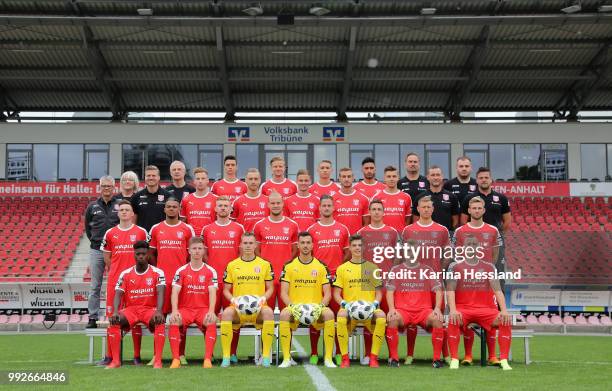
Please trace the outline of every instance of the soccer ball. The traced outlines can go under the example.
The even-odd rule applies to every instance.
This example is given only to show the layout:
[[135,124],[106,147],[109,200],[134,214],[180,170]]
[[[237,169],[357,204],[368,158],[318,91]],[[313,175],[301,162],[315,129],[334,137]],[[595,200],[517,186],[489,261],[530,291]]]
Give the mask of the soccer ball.
[[320,314],[316,314],[317,310],[315,305],[309,304],[299,304],[300,311],[300,315],[298,321],[302,324],[308,326],[312,325],[318,318]]
[[259,302],[260,298],[254,295],[244,295],[238,297],[235,302],[235,306],[238,312],[243,315],[253,315],[259,313],[261,307]]
[[372,318],[373,314],[375,310],[375,306],[371,303],[363,300],[359,300],[352,303],[348,309],[349,315],[354,319],[360,321],[364,321]]

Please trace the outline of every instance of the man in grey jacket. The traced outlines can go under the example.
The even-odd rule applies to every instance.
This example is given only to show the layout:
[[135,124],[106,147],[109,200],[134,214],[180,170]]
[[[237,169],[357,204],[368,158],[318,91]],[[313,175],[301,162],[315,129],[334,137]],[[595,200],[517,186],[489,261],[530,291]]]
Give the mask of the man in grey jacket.
[[100,179],[100,197],[89,204],[85,212],[85,229],[87,236],[90,241],[90,270],[91,278],[90,291],[88,302],[89,321],[87,325],[88,328],[97,328],[98,313],[100,306],[100,295],[105,267],[103,253],[100,249],[105,232],[119,223],[118,214],[117,201],[113,199],[115,181],[113,177],[109,176],[105,176]]

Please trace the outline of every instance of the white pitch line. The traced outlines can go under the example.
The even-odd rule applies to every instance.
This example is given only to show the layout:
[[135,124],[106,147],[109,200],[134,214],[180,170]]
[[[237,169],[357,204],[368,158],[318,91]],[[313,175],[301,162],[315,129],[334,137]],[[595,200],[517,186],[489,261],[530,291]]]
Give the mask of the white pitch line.
[[601,365],[608,366],[612,365],[612,362],[590,361],[583,361],[579,360],[575,361],[569,361],[543,360],[533,360],[532,363],[546,363],[561,364],[582,365]]
[[[313,384],[318,391],[336,391],[327,378],[318,367],[310,364],[305,364],[304,368],[310,377]],[[293,338],[292,342],[298,353],[302,356],[308,357],[304,348],[299,343],[296,338]]]

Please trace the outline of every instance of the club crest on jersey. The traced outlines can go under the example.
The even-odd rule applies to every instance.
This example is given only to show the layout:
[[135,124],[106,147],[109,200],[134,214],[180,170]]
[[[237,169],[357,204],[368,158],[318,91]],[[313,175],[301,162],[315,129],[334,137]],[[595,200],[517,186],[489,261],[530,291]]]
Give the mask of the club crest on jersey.
[[153,278],[146,278],[146,283],[149,287],[150,286],[153,284]]
[[254,273],[259,273],[261,272],[261,268],[259,266],[255,266],[254,269]]
[[199,281],[200,283],[204,283],[205,279],[205,276],[204,275],[200,275],[199,277]]
[[236,193],[240,193],[241,189],[241,187],[239,186],[237,186],[234,188]]
[[449,199],[449,198],[448,194],[443,194],[443,199],[444,201],[448,201]]
[[289,189],[288,188],[284,188],[283,191],[284,194],[288,194],[289,193]]
[[353,201],[353,205],[356,206],[360,205],[359,204],[359,200],[358,199],[354,199]]
[[432,236],[433,238],[437,238],[437,237],[439,233],[437,232],[432,232]]
[[[338,228],[338,230],[334,230],[334,234],[337,238],[338,237],[340,236],[340,232],[341,232]],[[318,232],[317,233],[318,235]]]
[[313,202],[309,202],[309,207],[310,209],[314,209],[315,208],[315,204]]
[[404,200],[400,200],[402,199],[398,200],[400,206],[403,206],[404,204]]
[[426,187],[425,186],[425,182],[420,181],[419,183],[419,187],[422,188]]
[[476,185],[469,185],[469,190],[472,192],[476,190]]
[[164,195],[158,195],[158,200],[159,202],[163,202],[165,198]]
[[119,210],[119,204],[114,204],[114,210]]
[[180,239],[184,238],[183,237],[183,233],[182,231],[178,231],[177,233],[177,237]]
[[317,277],[318,275],[318,271],[316,270],[312,270],[311,272],[311,276],[313,277]]
[[493,195],[492,199],[493,199],[494,202],[498,202],[499,200],[499,196]]
[[183,194],[183,198],[189,195],[190,193],[186,191],[184,191]]
[[283,233],[285,234],[289,234],[289,227],[283,227]]
[[383,239],[386,240],[388,240],[390,237],[389,233],[384,233],[383,235]]
[[135,242],[137,237],[137,235],[130,235],[130,241]]
[[488,240],[490,236],[490,234],[488,233],[483,233],[482,235],[484,240]]
[[228,233],[230,238],[234,238],[236,234],[236,233],[235,231],[231,231]]
[[259,202],[259,207],[263,209],[264,207],[265,209],[265,202]]
[[211,207],[211,202],[206,202],[205,204],[205,208],[207,208],[207,209]]

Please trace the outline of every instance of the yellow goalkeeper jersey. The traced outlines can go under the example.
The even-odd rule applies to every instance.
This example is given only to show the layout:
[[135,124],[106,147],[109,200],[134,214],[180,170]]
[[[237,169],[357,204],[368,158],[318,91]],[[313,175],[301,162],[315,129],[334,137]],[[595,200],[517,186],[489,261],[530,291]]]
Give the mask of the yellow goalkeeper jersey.
[[376,265],[370,261],[366,261],[362,263],[355,263],[348,260],[338,267],[335,280],[333,286],[337,287],[342,289],[342,296],[345,301],[351,302],[361,300],[370,302],[375,300],[376,289],[382,287],[382,281],[375,278],[374,271],[378,269]]
[[264,296],[266,290],[265,281],[272,281],[274,277],[271,265],[269,262],[259,257],[255,257],[252,261],[246,261],[241,258],[237,258],[229,263],[226,268],[223,281],[228,284],[232,284],[232,295],[235,297],[246,295]]
[[330,283],[331,276],[326,266],[322,262],[315,258],[307,264],[302,263],[297,257],[284,265],[280,280],[289,283],[289,296],[293,304],[302,303],[321,303],[323,296],[322,290],[323,286]]

